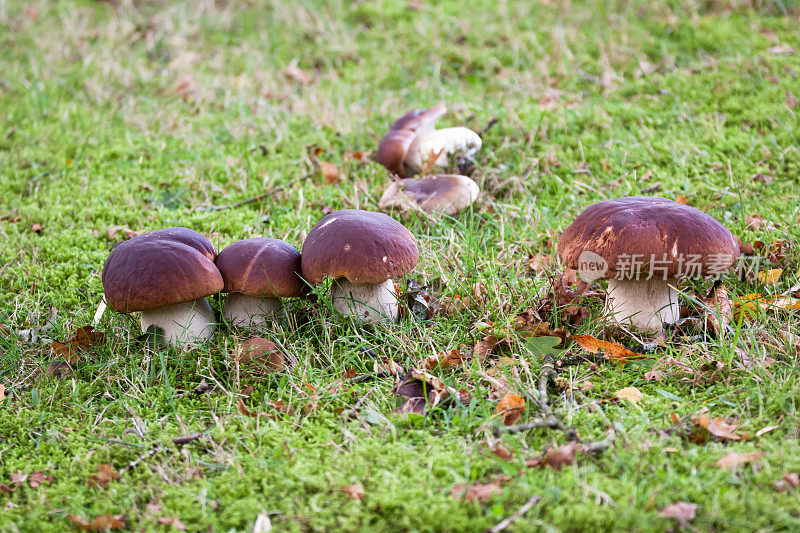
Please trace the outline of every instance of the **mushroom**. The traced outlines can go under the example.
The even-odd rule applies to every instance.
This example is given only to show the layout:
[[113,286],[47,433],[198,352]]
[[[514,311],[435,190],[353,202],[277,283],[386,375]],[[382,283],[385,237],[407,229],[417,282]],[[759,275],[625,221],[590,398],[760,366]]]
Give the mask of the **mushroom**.
[[230,293],[225,302],[222,313],[224,318],[236,326],[257,326],[263,324],[272,316],[280,312],[283,308],[280,298],[299,296],[302,288],[300,254],[292,245],[281,240],[269,238],[253,238],[231,243],[219,253],[215,261],[224,281],[223,292]]
[[399,314],[397,295],[392,278],[402,275],[412,270],[418,261],[416,240],[411,232],[400,223],[385,214],[358,210],[340,210],[323,217],[309,233],[303,245],[302,254],[302,270],[304,279],[311,284],[317,284],[328,276],[334,278],[331,293],[333,307],[340,313],[359,318],[366,323],[374,323],[387,320],[396,321]]
[[468,207],[477,199],[480,192],[478,185],[471,179],[465,176],[453,174],[438,174],[423,178],[405,179],[393,182],[386,190],[379,201],[379,208],[386,209],[393,206],[404,208],[410,206],[419,208],[428,213],[444,213],[451,216]]
[[215,321],[210,306],[204,297],[219,292],[223,287],[223,279],[214,263],[216,251],[210,241],[195,231],[181,227],[175,227],[151,231],[121,243],[114,248],[105,262],[102,274],[102,282],[108,307],[117,312],[126,313],[141,311],[141,328],[143,332],[153,325],[161,329],[167,342],[184,346],[205,340],[213,334]]
[[421,171],[431,158],[435,158],[435,165],[444,166],[448,164],[448,156],[455,154],[460,163],[470,159],[480,149],[482,142],[478,134],[464,127],[445,128],[440,130],[434,130],[435,123],[447,110],[443,103],[426,110],[419,109],[408,112],[392,124],[389,130],[379,143],[376,160],[390,171],[404,178],[408,169],[414,172]]
[[562,234],[557,245],[558,254],[567,267],[577,270],[584,281],[609,279],[604,313],[616,322],[655,332],[662,331],[663,325],[675,323],[680,317],[676,284],[678,278],[721,275],[732,267],[740,254],[736,239],[729,230],[712,217],[695,208],[667,199],[655,197],[625,197],[596,203],[584,210]]

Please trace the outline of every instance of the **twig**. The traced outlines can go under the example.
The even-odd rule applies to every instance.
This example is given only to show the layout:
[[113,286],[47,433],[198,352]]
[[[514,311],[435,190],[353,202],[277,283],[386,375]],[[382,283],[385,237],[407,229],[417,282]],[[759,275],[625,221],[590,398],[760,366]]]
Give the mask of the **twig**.
[[141,463],[151,457],[163,451],[167,451],[169,449],[164,446],[156,446],[146,452],[136,459],[133,460],[120,471],[120,476],[121,476],[137,467]]
[[188,443],[205,437],[205,433],[192,433],[194,434],[189,434],[173,438],[172,442],[177,445],[187,444]]
[[498,117],[491,117],[484,128],[481,129],[478,133],[482,136],[490,130],[493,126],[497,124],[500,120]]
[[615,441],[617,436],[617,430],[612,426],[604,439],[598,441],[594,441],[582,444],[581,448],[584,453],[598,453],[606,450],[612,446]]
[[487,531],[490,533],[498,533],[506,529],[514,522],[523,516],[534,506],[540,501],[541,497],[537,495],[531,497],[512,515],[498,523]]
[[390,377],[390,373],[386,371],[379,371],[377,372],[373,372],[360,375],[354,377],[349,379],[349,383],[353,384],[357,384],[362,382],[380,378]]
[[558,421],[554,416],[547,419],[539,419],[526,423],[506,426],[498,425],[493,427],[493,431],[496,437],[504,433],[517,433],[529,431],[533,429],[542,428],[556,429],[558,426]]
[[284,184],[275,186],[260,194],[240,201],[233,204],[217,206],[213,205],[207,207],[206,211],[218,211],[231,209],[259,201],[280,191],[285,189],[289,185],[297,183],[309,178],[314,174],[308,174]]

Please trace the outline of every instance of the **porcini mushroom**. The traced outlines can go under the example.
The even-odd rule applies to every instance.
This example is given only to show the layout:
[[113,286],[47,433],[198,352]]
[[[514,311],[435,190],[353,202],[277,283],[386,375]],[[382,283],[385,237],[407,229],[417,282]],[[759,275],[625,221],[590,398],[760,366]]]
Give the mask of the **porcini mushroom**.
[[311,284],[317,284],[327,276],[335,279],[330,293],[334,308],[341,313],[359,318],[366,323],[397,320],[399,311],[397,296],[392,279],[411,271],[419,260],[416,240],[411,232],[400,223],[385,214],[358,210],[340,210],[323,217],[309,233],[302,247],[302,270],[304,279]]
[[283,306],[279,298],[299,296],[302,288],[300,254],[292,245],[281,240],[261,237],[237,241],[225,247],[218,255],[215,261],[224,281],[224,292],[229,293],[223,307],[223,317],[236,326],[258,326],[282,310]]
[[167,342],[180,345],[192,344],[209,338],[213,333],[215,321],[210,306],[204,297],[219,292],[223,287],[223,279],[214,263],[216,252],[211,242],[202,235],[187,228],[176,227],[151,231],[135,237],[116,246],[106,260],[102,274],[102,282],[108,307],[117,312],[126,313],[141,311],[141,327],[143,332],[153,325],[161,329]]
[[427,213],[443,213],[451,216],[468,207],[477,199],[480,192],[478,185],[471,179],[465,176],[453,174],[436,174],[422,178],[405,179],[393,182],[383,194],[379,202],[380,208],[416,206]]
[[596,203],[584,210],[562,234],[557,245],[558,254],[567,267],[575,269],[584,280],[609,279],[604,313],[616,322],[660,333],[664,324],[672,324],[679,319],[678,294],[676,288],[677,278],[721,275],[733,266],[739,255],[739,246],[731,232],[711,216],[693,207],[659,197],[625,197]]
[[379,143],[376,160],[390,171],[401,177],[407,176],[407,169],[419,173],[433,157],[435,165],[444,166],[448,164],[450,155],[456,155],[459,163],[470,159],[480,149],[482,142],[478,134],[465,127],[458,127],[435,130],[435,123],[447,110],[443,103],[426,110],[419,109],[408,112],[392,124],[389,130]]

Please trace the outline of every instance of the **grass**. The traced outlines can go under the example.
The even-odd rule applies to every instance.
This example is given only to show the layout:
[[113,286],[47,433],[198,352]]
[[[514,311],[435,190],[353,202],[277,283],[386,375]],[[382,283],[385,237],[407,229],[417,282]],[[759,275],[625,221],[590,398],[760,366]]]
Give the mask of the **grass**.
[[[264,511],[277,530],[485,530],[511,514],[534,494],[543,499],[510,529],[665,531],[678,526],[657,511],[679,500],[698,504],[690,527],[702,530],[800,529],[797,492],[776,492],[772,486],[786,472],[800,472],[796,315],[761,313],[724,339],[660,348],[655,358],[684,362],[690,371],[667,363],[662,380],[645,380],[655,360],[564,370],[569,382],[594,384],[587,393],[622,430],[611,448],[558,471],[522,466],[546,447],[565,443],[562,433],[546,430],[492,437],[496,402],[478,364],[461,373],[439,372],[449,384],[468,388],[472,403],[423,417],[398,417],[390,378],[342,386],[343,372],[372,372],[375,355],[411,367],[430,355],[479,341],[476,323],[511,324],[517,313],[552,295],[547,277],[529,269],[529,255],[553,252],[557,236],[583,208],[599,200],[633,194],[679,196],[718,219],[744,240],[797,242],[800,121],[790,96],[800,97],[799,7],[792,1],[544,2],[218,2],[169,3],[0,0],[0,323],[14,331],[43,326],[53,306],[58,313],[39,343],[26,344],[13,335],[0,336],[0,381],[7,397],[0,404],[0,484],[16,472],[45,471],[53,482],[0,494],[0,531],[68,529],[67,515],[122,514],[129,530],[166,529],[159,519],[176,517],[191,530],[249,530]],[[218,249],[235,240],[267,234],[298,246],[325,209],[376,208],[388,179],[384,168],[345,155],[374,148],[392,120],[410,108],[449,103],[442,125],[495,126],[485,132],[475,175],[485,195],[473,211],[439,221],[394,213],[417,236],[422,256],[413,276],[444,298],[472,295],[473,306],[421,323],[407,316],[399,325],[360,327],[307,302],[291,302],[287,320],[259,332],[278,343],[290,362],[286,371],[264,377],[236,372],[231,357],[247,333],[222,327],[201,351],[145,350],[134,319],[107,312],[98,326],[107,339],[63,378],[46,371],[56,358],[48,339],[64,340],[91,321],[102,294],[99,272],[114,242],[105,229],[118,225],[141,231],[181,224],[210,235]],[[751,434],[746,441],[694,443],[670,427],[705,407]],[[512,329],[497,364],[518,392],[532,391],[542,358]],[[725,278],[731,296],[785,291],[797,283],[798,255],[791,247],[776,285]],[[587,440],[602,438],[607,427],[597,412],[555,398],[556,411]],[[593,303],[581,325],[562,324],[556,312],[548,325],[635,345],[634,339],[605,330]],[[490,482],[507,475],[501,493],[481,503],[450,497],[455,484]],[[344,173],[344,182],[325,186],[309,155],[315,147]],[[119,470],[143,455],[144,459],[103,490],[86,486],[102,463]],[[758,450],[765,455],[732,473],[714,465],[725,453]],[[632,385],[646,396],[640,403],[603,401]],[[224,211],[209,211],[275,189],[273,197]],[[248,409],[271,417],[243,417],[235,405],[249,391]],[[367,497],[354,501],[341,488],[361,483]],[[171,438],[200,431],[207,437],[179,446]],[[507,462],[489,452],[498,442],[516,455]],[[356,419],[340,416],[369,392]],[[292,64],[311,76],[305,83],[286,74]],[[770,222],[766,228],[748,227],[747,218],[757,214]],[[216,390],[199,395],[192,392],[203,379]],[[523,421],[539,416],[529,397]],[[769,184],[751,180],[757,172],[776,178]],[[291,415],[269,406],[282,399]],[[755,432],[774,424],[777,428],[755,439]]]

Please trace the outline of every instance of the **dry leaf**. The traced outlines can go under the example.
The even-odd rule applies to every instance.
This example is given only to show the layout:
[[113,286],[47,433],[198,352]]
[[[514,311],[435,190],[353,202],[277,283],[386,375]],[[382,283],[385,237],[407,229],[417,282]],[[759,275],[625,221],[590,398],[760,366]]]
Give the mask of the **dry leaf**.
[[301,86],[306,86],[311,84],[314,78],[308,73],[297,66],[297,62],[295,61],[285,68],[285,72],[286,76],[292,80],[298,82]]
[[24,484],[28,476],[18,469],[17,471],[10,474],[11,480],[13,484],[18,486]]
[[767,52],[774,55],[790,55],[795,53],[795,49],[788,45],[777,45],[767,49]]
[[328,162],[320,161],[319,163],[322,176],[326,185],[336,184],[344,180],[340,173],[336,165]]
[[145,233],[145,230],[132,230],[126,226],[116,225],[106,228],[106,233],[110,239],[114,240],[120,230],[126,239],[130,239]]
[[525,465],[530,467],[535,466],[542,468],[549,466],[555,470],[559,471],[565,466],[574,464],[576,452],[581,449],[580,443],[570,442],[557,447],[549,448],[542,457],[532,459],[525,462]]
[[107,464],[100,464],[98,467],[98,473],[88,477],[87,482],[87,486],[90,488],[106,488],[110,482],[119,479],[120,476],[117,471]]
[[78,329],[75,334],[67,342],[52,341],[51,348],[54,354],[65,359],[67,363],[75,363],[82,359],[86,352],[93,346],[104,343],[104,333],[100,332],[95,332],[93,326],[87,325]]
[[711,420],[707,412],[702,412],[690,418],[696,427],[701,427],[705,429],[713,436],[723,440],[731,440],[736,441],[745,439],[747,437],[735,433],[735,430],[738,429],[739,425],[728,424],[725,420],[720,417],[712,419]]
[[697,505],[692,503],[682,502],[677,502],[666,507],[660,510],[659,514],[665,517],[678,519],[679,526],[683,528],[688,527],[690,521],[696,517],[696,513]]
[[186,530],[186,526],[180,520],[175,517],[162,517],[157,520],[161,525],[170,526],[178,530],[182,531]]
[[772,269],[759,272],[757,278],[759,282],[766,284],[772,284],[777,283],[783,271],[780,267],[776,269]]
[[718,460],[716,464],[719,468],[728,470],[732,472],[738,469],[739,466],[750,462],[762,456],[764,452],[758,451],[742,453],[730,452]]
[[442,352],[438,354],[427,357],[424,362],[424,370],[432,370],[439,367],[442,370],[448,370],[462,365],[466,360],[459,349],[453,349],[448,352]]
[[683,205],[688,205],[688,201],[686,197],[681,195],[677,195],[675,201],[678,203],[685,204]]
[[197,90],[197,83],[191,74],[185,74],[176,80],[173,87],[174,92],[180,97],[185,100],[189,100],[193,97]]
[[758,173],[753,176],[752,181],[757,182],[761,182],[767,185],[771,184],[775,181],[775,177],[761,173]]
[[351,499],[358,500],[364,499],[366,495],[363,486],[359,483],[355,483],[341,488]]
[[497,412],[501,417],[505,425],[513,425],[520,419],[525,407],[524,399],[520,396],[512,393],[508,393],[499,401],[496,408]]
[[499,340],[492,335],[488,335],[476,343],[472,351],[473,356],[482,364],[491,354],[492,350]]
[[797,488],[800,483],[800,476],[796,473],[786,473],[782,475],[782,479],[788,483],[792,488]]
[[769,229],[771,225],[769,221],[763,218],[757,214],[753,216],[745,216],[746,227],[753,230],[758,231]]
[[49,483],[54,480],[53,476],[46,474],[41,471],[32,471],[28,476],[27,480],[30,487],[35,488],[39,487],[42,483]]
[[767,426],[763,428],[755,433],[755,437],[759,437],[767,433],[779,428],[781,426],[773,425],[771,426]]
[[464,499],[469,502],[474,502],[483,503],[491,497],[502,494],[502,489],[498,483],[491,483],[487,484],[460,484],[455,486],[451,491],[451,496],[456,499]]
[[505,461],[509,461],[513,458],[513,454],[503,447],[499,445],[490,448],[491,453],[501,459]]
[[395,394],[407,400],[395,411],[402,414],[413,413],[422,415],[426,414],[436,406],[444,404],[454,399],[460,399],[460,393],[454,389],[447,387],[441,379],[421,369],[414,369],[401,378],[393,390]]
[[272,415],[264,412],[256,412],[248,410],[244,403],[243,398],[237,398],[237,410],[241,415],[253,417],[257,418],[260,417],[272,418]]
[[5,386],[1,384],[0,385],[0,403],[4,402],[5,400]]
[[631,351],[623,346],[616,343],[600,340],[588,335],[573,335],[571,338],[583,348],[592,353],[596,353],[604,350],[606,359],[614,359],[624,361],[628,360],[645,358],[646,356]]
[[122,520],[122,515],[113,516],[108,514],[100,515],[91,522],[89,522],[75,515],[70,514],[65,517],[76,525],[76,526],[85,531],[99,532],[114,529],[124,528],[125,524]]
[[800,103],[798,100],[791,91],[787,89],[785,95],[786,103],[787,107],[792,108],[793,108],[797,107]]
[[628,400],[632,403],[637,403],[643,399],[644,399],[644,395],[640,392],[638,388],[634,387],[626,387],[619,390],[614,394],[616,398]]
[[544,273],[548,270],[553,268],[555,265],[553,260],[551,254],[545,254],[537,253],[529,257],[529,266],[535,273],[540,275]]
[[712,298],[702,299],[707,307],[704,311],[704,318],[718,337],[724,335],[733,318],[733,304],[729,297],[729,292],[722,285],[714,291]]
[[0,483],[0,494],[8,493],[12,493],[14,490],[16,488],[3,483]]
[[42,227],[40,223],[34,223],[31,228],[31,232],[39,234],[42,233]]

